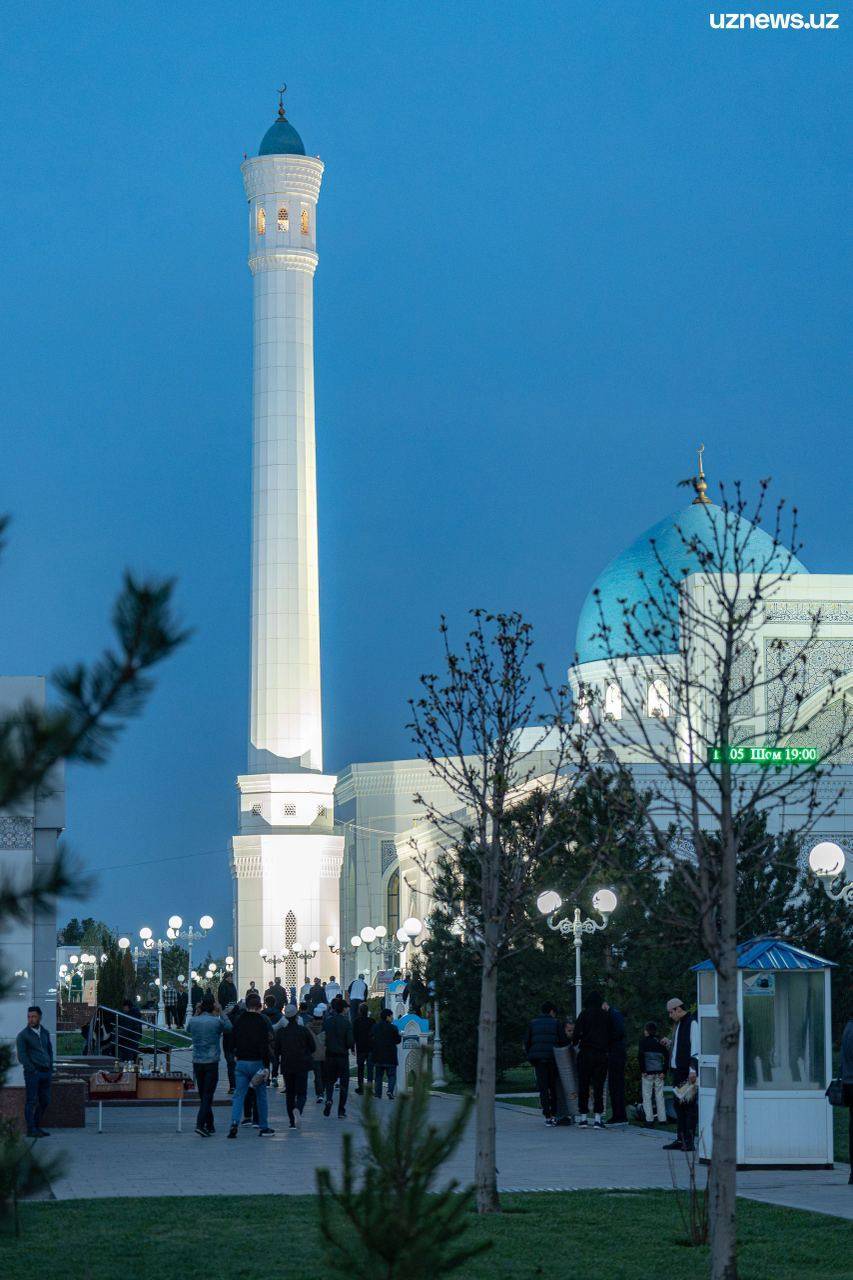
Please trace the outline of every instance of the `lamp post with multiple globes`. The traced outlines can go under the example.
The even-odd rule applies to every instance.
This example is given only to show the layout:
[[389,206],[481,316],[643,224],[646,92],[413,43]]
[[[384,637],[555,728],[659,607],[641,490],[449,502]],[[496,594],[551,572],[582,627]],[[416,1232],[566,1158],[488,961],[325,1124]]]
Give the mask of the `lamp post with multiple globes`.
[[289,948],[283,947],[280,954],[270,954],[266,948],[259,949],[259,955],[264,963],[269,963],[273,967],[274,981],[277,981],[277,967],[284,964],[291,953]]
[[[172,941],[184,940],[187,944],[188,958],[187,972],[192,974],[192,952],[194,942],[206,936],[215,924],[212,915],[201,915],[197,929],[190,923],[184,930],[182,918],[178,915],[171,915],[168,924],[167,937]],[[188,994],[188,1007],[191,1007],[191,990]]]
[[298,941],[293,944],[292,953],[297,959],[304,961],[304,982],[307,982],[308,968],[308,961],[314,957],[319,950],[319,942],[313,939],[308,945]]
[[560,895],[553,891],[546,891],[537,897],[537,906],[540,912],[547,917],[546,922],[549,928],[565,937],[572,936],[575,948],[575,999],[576,1015],[580,1014],[582,1005],[581,954],[582,941],[584,933],[590,934],[603,930],[607,927],[610,917],[617,905],[617,899],[612,890],[604,888],[597,891],[592,898],[593,909],[601,915],[602,919],[600,923],[591,918],[582,919],[580,907],[575,907],[571,918],[566,917],[558,921],[554,918],[563,905]]

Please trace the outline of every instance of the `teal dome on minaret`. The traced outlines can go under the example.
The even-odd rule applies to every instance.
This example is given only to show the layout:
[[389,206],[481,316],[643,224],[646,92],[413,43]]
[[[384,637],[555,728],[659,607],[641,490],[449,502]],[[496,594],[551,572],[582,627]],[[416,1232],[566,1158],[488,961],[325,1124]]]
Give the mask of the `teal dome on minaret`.
[[[576,663],[678,652],[676,600],[667,608],[664,597],[672,592],[661,579],[679,580],[703,569],[695,543],[712,550],[721,545],[726,553],[726,571],[735,572],[733,544],[746,549],[741,557],[741,571],[807,573],[806,567],[768,533],[731,511],[727,513],[708,500],[700,456],[699,474],[694,482],[697,496],[693,503],[655,524],[612,560],[596,579],[581,609],[576,636]],[[625,631],[626,617],[631,621],[631,637]],[[657,601],[653,610],[649,610],[650,595]],[[672,618],[672,626],[666,626],[664,618]]]
[[267,131],[262,140],[258,152],[258,156],[275,155],[305,155],[305,148],[300,136],[287,118],[283,104],[283,96],[286,86],[279,91],[279,105],[277,118]]

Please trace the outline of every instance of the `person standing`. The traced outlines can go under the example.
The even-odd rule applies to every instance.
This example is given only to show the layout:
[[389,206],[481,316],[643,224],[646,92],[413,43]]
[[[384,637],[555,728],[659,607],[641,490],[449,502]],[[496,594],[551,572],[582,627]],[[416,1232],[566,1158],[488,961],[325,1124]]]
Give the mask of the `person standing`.
[[177,997],[176,1014],[176,1022],[179,1029],[183,1028],[187,1020],[189,994],[186,985],[179,984]]
[[611,1113],[608,1123],[612,1125],[627,1125],[626,1093],[625,1078],[627,1059],[626,1030],[624,1014],[616,1007],[605,1002],[602,1006],[609,1016],[611,1036],[608,1052],[608,1085]]
[[332,1003],[331,1010],[324,1019],[325,1040],[326,1084],[324,1115],[328,1117],[331,1113],[335,1084],[339,1083],[338,1118],[345,1118],[349,1083],[349,1056],[354,1044],[353,1028],[350,1018],[345,1015],[342,995],[337,995]]
[[270,1023],[273,1039],[273,1046],[271,1062],[271,1084],[274,1088],[278,1082],[279,1069],[278,1056],[275,1046],[275,1034],[279,1026],[283,1025],[283,1014],[278,1007],[275,994],[270,988],[265,995],[263,1013]]
[[347,989],[347,993],[350,1009],[350,1016],[355,1026],[358,1015],[359,1008],[366,999],[368,990],[366,981],[364,979],[364,974],[360,973],[357,978],[351,981]]
[[287,1111],[291,1128],[299,1128],[306,1103],[308,1074],[312,1065],[316,1042],[311,1032],[299,1022],[297,1008],[293,1003],[285,1007],[283,1019],[275,1031],[275,1049],[281,1065],[282,1081],[282,1090],[285,1094]]
[[238,1002],[238,994],[236,986],[233,980],[233,973],[227,970],[218,988],[217,995],[218,1002],[223,1010],[229,1006]]
[[43,1138],[51,1135],[41,1127],[41,1120],[50,1103],[52,1073],[54,1060],[52,1043],[49,1031],[41,1025],[42,1012],[40,1006],[32,1005],[27,1010],[27,1026],[17,1035],[16,1046],[18,1060],[23,1068],[25,1085],[25,1117],[27,1136],[33,1138]]
[[373,1085],[373,1065],[371,1055],[371,1039],[375,1021],[370,1015],[368,1004],[363,1000],[359,1000],[357,1013],[353,1021],[353,1033],[356,1056],[357,1074],[357,1084],[355,1092],[360,1095],[364,1092],[365,1070],[368,1087]]
[[[667,1050],[672,1082],[676,1088],[687,1085],[696,1086],[698,1075],[699,1029],[695,1016],[688,1011],[680,999],[673,997],[667,1003],[667,1012],[675,1027],[672,1039],[662,1039]],[[663,1149],[693,1151],[698,1118],[698,1102],[694,1092],[694,1096],[685,1101],[676,1096],[677,1136],[674,1141],[666,1144]]]
[[205,994],[199,982],[196,978],[191,978],[190,983],[190,997],[188,1003],[188,1010],[190,1014],[194,1014],[198,1010],[204,995]]
[[261,1011],[261,1001],[257,990],[250,989],[246,997],[246,1007],[237,1020],[234,1027],[234,1042],[236,1086],[232,1101],[231,1126],[227,1137],[236,1139],[241,1119],[244,1100],[249,1089],[253,1088],[258,1110],[259,1136],[264,1137],[274,1134],[268,1123],[267,1075],[270,1064],[272,1035],[269,1022]]
[[386,1008],[381,1010],[380,1019],[373,1029],[371,1039],[371,1053],[374,1075],[374,1096],[380,1100],[382,1096],[383,1074],[387,1075],[388,1099],[393,1099],[395,1093],[398,1061],[397,1047],[402,1039],[399,1029],[394,1025],[392,1011]]
[[309,1015],[309,1028],[315,1040],[315,1048],[313,1056],[313,1074],[316,1099],[317,1105],[325,1102],[325,1033],[323,1017],[326,1011],[326,1006],[321,1003]]
[[557,1070],[554,1048],[566,1044],[566,1038],[558,1021],[556,1005],[547,1000],[541,1007],[541,1013],[529,1021],[524,1044],[525,1052],[528,1060],[534,1069],[541,1107],[546,1125],[551,1126],[555,1124],[557,1109]]
[[327,1005],[324,987],[319,977],[315,977],[309,991],[307,998],[309,1008],[313,1013],[319,1004]]
[[664,1092],[664,1084],[666,1065],[666,1047],[657,1035],[657,1023],[650,1022],[645,1025],[644,1034],[639,1043],[638,1060],[641,1077],[642,1100],[646,1128],[652,1128],[656,1122],[666,1123],[666,1114]]
[[195,1130],[201,1136],[206,1137],[214,1135],[213,1101],[219,1077],[219,1066],[223,1037],[232,1030],[229,1020],[222,1013],[212,994],[206,994],[202,999],[200,1012],[190,1017],[188,1026],[193,1048],[193,1070],[199,1095],[199,1105]]
[[573,1042],[578,1047],[579,1105],[578,1126],[586,1128],[588,1121],[589,1095],[591,1088],[593,1095],[594,1128],[603,1130],[604,1086],[607,1075],[609,1050],[611,1041],[611,1023],[600,993],[592,990],[584,1001],[584,1006],[576,1021]]
[[115,1057],[117,1061],[135,1063],[138,1059],[142,1028],[142,1024],[135,1005],[130,999],[125,999],[122,1003],[122,1009],[116,1020],[115,1029]]
[[843,1103],[848,1109],[848,1140],[849,1144],[848,1157],[850,1165],[850,1172],[848,1182],[853,1186],[853,1016],[847,1021],[842,1035],[840,1069],[840,1077],[842,1084],[842,1097]]
[[171,1028],[177,1022],[177,1013],[178,993],[173,985],[170,983],[165,986],[163,993],[163,1000],[167,1027]]
[[285,1007],[288,1003],[287,993],[279,978],[277,976],[269,990],[275,999],[275,1003],[279,1013],[282,1014]]
[[331,975],[324,988],[325,994],[325,1002],[331,1006],[336,997],[343,995],[342,989],[340,985],[336,980],[335,975]]

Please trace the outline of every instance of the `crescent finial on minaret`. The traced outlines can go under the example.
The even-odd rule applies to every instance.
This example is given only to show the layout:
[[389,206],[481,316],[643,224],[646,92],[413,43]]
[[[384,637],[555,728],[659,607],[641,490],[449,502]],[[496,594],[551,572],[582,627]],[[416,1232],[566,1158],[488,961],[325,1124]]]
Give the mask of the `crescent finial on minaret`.
[[279,119],[285,119],[286,117],[283,100],[284,95],[287,89],[286,82],[278,90],[279,99],[278,116]]
[[693,504],[711,504],[707,496],[707,485],[703,465],[704,444],[700,444],[697,451],[698,457],[698,470],[697,475],[694,480],[694,487],[696,492],[696,496]]

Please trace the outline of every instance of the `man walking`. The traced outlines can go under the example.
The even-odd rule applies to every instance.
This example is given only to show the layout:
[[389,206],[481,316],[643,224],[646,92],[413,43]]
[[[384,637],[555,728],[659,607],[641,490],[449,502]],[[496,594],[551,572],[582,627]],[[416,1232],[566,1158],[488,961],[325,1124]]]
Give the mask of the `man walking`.
[[224,976],[218,987],[217,998],[222,1009],[226,1010],[228,1006],[237,1003],[238,998],[238,994],[236,986],[233,980],[233,975],[231,971],[226,971]]
[[275,1031],[275,1048],[280,1062],[290,1128],[299,1128],[306,1103],[308,1074],[312,1066],[316,1043],[313,1034],[299,1022],[297,1008],[293,1003],[285,1007],[284,1018]]
[[331,1113],[335,1084],[339,1082],[338,1116],[343,1119],[346,1114],[346,1106],[349,1084],[349,1056],[354,1044],[353,1030],[351,1020],[343,1012],[344,1007],[342,995],[338,995],[333,1001],[330,1013],[324,1018],[326,1075],[326,1089],[324,1115],[328,1117]]
[[253,1088],[258,1111],[259,1137],[270,1136],[275,1132],[268,1125],[267,1081],[271,1057],[272,1031],[268,1020],[261,1011],[261,999],[256,989],[249,989],[245,1002],[246,1007],[236,1021],[234,1028],[233,1047],[236,1061],[235,1066],[236,1086],[232,1102],[232,1118],[228,1138],[235,1139],[240,1125],[244,1100],[249,1089]]
[[364,979],[364,974],[360,973],[357,978],[350,983],[347,990],[350,1008],[350,1016],[355,1026],[358,1015],[359,1006],[366,999],[368,990],[367,985]]
[[371,1045],[373,1028],[376,1024],[374,1019],[370,1016],[368,1004],[364,1001],[359,1001],[357,1015],[353,1020],[353,1032],[356,1056],[357,1074],[357,1086],[355,1092],[360,1095],[364,1092],[365,1067],[368,1087],[372,1087],[373,1079],[373,1065],[371,1055]]
[[624,1015],[618,1008],[605,1002],[602,1006],[610,1019],[611,1039],[608,1054],[608,1087],[610,1099],[611,1114],[608,1124],[619,1126],[628,1124],[625,1079],[627,1059],[626,1028]]
[[331,975],[324,988],[325,994],[325,1000],[327,1004],[331,1005],[337,996],[343,996],[341,985],[336,981],[335,975]]
[[695,1087],[698,1075],[699,1029],[695,1016],[688,1012],[679,998],[672,998],[667,1003],[667,1012],[675,1027],[673,1038],[661,1040],[668,1052],[672,1083],[677,1091],[686,1087],[690,1096],[683,1100],[676,1091],[675,1100],[677,1123],[677,1137],[674,1141],[665,1145],[664,1149],[693,1150],[698,1118],[698,1105]]
[[393,1022],[392,1010],[386,1008],[381,1011],[380,1020],[374,1027],[371,1038],[371,1056],[373,1061],[374,1079],[374,1096],[381,1100],[383,1073],[387,1075],[388,1096],[389,1100],[393,1099],[396,1087],[398,1056],[397,1048],[402,1038],[400,1032]]
[[16,1046],[18,1059],[24,1071],[25,1089],[25,1116],[27,1136],[33,1138],[48,1137],[49,1133],[41,1127],[41,1119],[50,1102],[51,1080],[53,1065],[53,1051],[50,1034],[41,1024],[42,1010],[36,1005],[28,1007],[27,1026],[17,1035]]
[[163,1000],[167,1027],[171,1028],[177,1022],[177,1012],[178,996],[177,989],[170,983],[165,986],[163,993]]
[[557,1019],[557,1010],[554,1002],[546,1001],[541,1008],[541,1014],[530,1020],[525,1039],[525,1050],[528,1060],[534,1069],[541,1106],[546,1125],[551,1126],[555,1124],[557,1109],[557,1070],[554,1049],[567,1043],[563,1029]]

